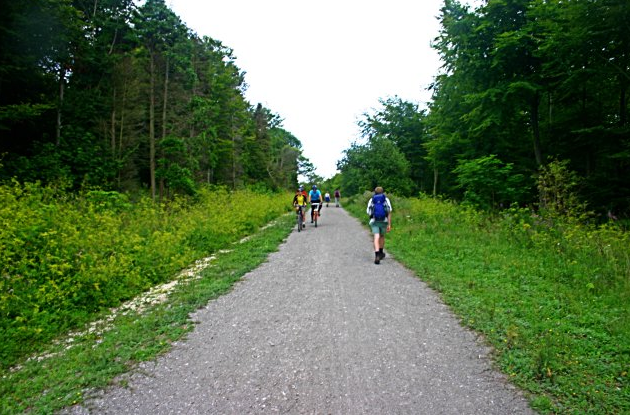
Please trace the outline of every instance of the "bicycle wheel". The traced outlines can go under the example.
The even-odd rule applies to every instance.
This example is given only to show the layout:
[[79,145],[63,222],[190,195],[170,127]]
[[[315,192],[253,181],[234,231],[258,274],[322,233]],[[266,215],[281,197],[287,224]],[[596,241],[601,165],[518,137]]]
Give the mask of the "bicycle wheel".
[[301,232],[302,228],[302,216],[299,211],[297,215],[297,222],[298,232]]
[[319,216],[317,212],[315,212],[314,215],[314,224],[316,228],[318,225],[318,216]]

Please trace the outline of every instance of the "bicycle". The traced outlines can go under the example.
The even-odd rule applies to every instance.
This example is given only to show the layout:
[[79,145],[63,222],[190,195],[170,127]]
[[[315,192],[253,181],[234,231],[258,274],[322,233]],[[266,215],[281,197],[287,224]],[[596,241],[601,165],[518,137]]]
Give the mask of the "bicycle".
[[293,205],[296,209],[297,215],[297,224],[298,232],[302,232],[301,231],[303,227],[305,228],[304,220],[304,216],[303,205]]
[[311,208],[313,213],[313,217],[314,225],[316,228],[318,225],[318,220],[319,214],[318,210],[320,205],[320,203],[311,203]]

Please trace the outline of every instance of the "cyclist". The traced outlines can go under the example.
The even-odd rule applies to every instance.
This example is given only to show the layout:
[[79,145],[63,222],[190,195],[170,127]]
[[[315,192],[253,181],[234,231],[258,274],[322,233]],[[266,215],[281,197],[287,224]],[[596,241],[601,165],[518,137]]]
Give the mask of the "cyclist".
[[312,206],[313,204],[318,203],[319,205],[318,209],[318,213],[321,217],[322,201],[322,196],[321,191],[318,190],[316,185],[312,185],[312,189],[309,193],[309,201],[311,205],[311,223],[313,223],[313,219],[314,213]]
[[297,208],[298,206],[301,207],[300,212],[302,217],[302,221],[303,227],[304,229],[306,227],[305,222],[305,212],[304,214],[306,203],[307,205],[307,197],[304,191],[302,186],[300,186],[296,192],[293,199],[293,205]]

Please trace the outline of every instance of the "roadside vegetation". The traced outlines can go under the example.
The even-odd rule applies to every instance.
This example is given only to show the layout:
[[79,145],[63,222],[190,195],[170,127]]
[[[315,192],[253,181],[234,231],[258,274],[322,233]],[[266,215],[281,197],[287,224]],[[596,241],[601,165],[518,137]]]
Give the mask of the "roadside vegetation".
[[[483,213],[472,208],[433,198],[394,198],[393,232],[388,236],[388,250],[438,292],[458,316],[463,324],[481,334],[496,352],[496,365],[529,394],[533,407],[542,413],[583,414],[630,413],[630,249],[630,234],[619,223],[585,224],[550,211],[535,213],[527,209],[514,208],[492,213]],[[344,206],[359,218],[365,218],[365,207],[370,193],[352,199]]]
[[[137,362],[153,358],[192,328],[187,314],[226,290],[246,272],[256,267],[284,238],[291,228],[293,218],[285,215],[288,197],[244,190],[229,192],[222,188],[202,189],[196,199],[174,199],[165,204],[154,204],[149,198],[130,201],[125,195],[114,192],[92,191],[77,195],[66,194],[51,187],[15,184],[0,187],[0,263],[2,267],[0,283],[0,346],[2,361],[0,387],[0,413],[47,413],[82,400],[86,390],[107,385],[116,375],[125,372]],[[153,296],[137,302],[137,297],[155,287]]]

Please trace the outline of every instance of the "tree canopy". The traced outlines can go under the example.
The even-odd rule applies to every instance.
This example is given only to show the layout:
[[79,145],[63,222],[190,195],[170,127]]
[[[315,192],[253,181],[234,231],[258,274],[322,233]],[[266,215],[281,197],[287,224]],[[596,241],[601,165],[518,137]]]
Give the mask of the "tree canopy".
[[[374,145],[373,138],[387,137],[404,156],[410,167],[407,177],[414,183],[411,190],[444,195],[451,198],[474,200],[483,207],[495,206],[500,194],[501,204],[543,204],[542,195],[538,193],[540,178],[548,164],[559,162],[580,178],[581,185],[573,191],[594,210],[630,214],[630,133],[628,99],[630,80],[630,3],[625,0],[488,0],[474,11],[455,0],[445,0],[439,17],[441,29],[433,44],[443,64],[431,87],[432,97],[426,109],[418,109],[412,104],[395,99],[381,100],[382,109],[365,115],[359,124],[368,140],[367,148]],[[348,157],[358,150],[354,144],[339,165],[346,183],[370,184],[369,173],[355,169]]]
[[86,185],[119,190],[150,189],[154,197],[165,197],[173,193],[194,193],[198,183],[223,184],[234,188],[255,183],[271,189],[293,187],[297,182],[298,163],[309,162],[302,155],[300,141],[282,127],[281,117],[259,104],[254,106],[245,99],[245,73],[236,65],[233,50],[213,38],[196,36],[162,0],[148,0],[139,5],[131,0],[104,0],[97,2],[74,0],[34,0],[26,2],[4,2],[0,27],[0,179],[16,178],[22,181],[60,182],[75,189]]

